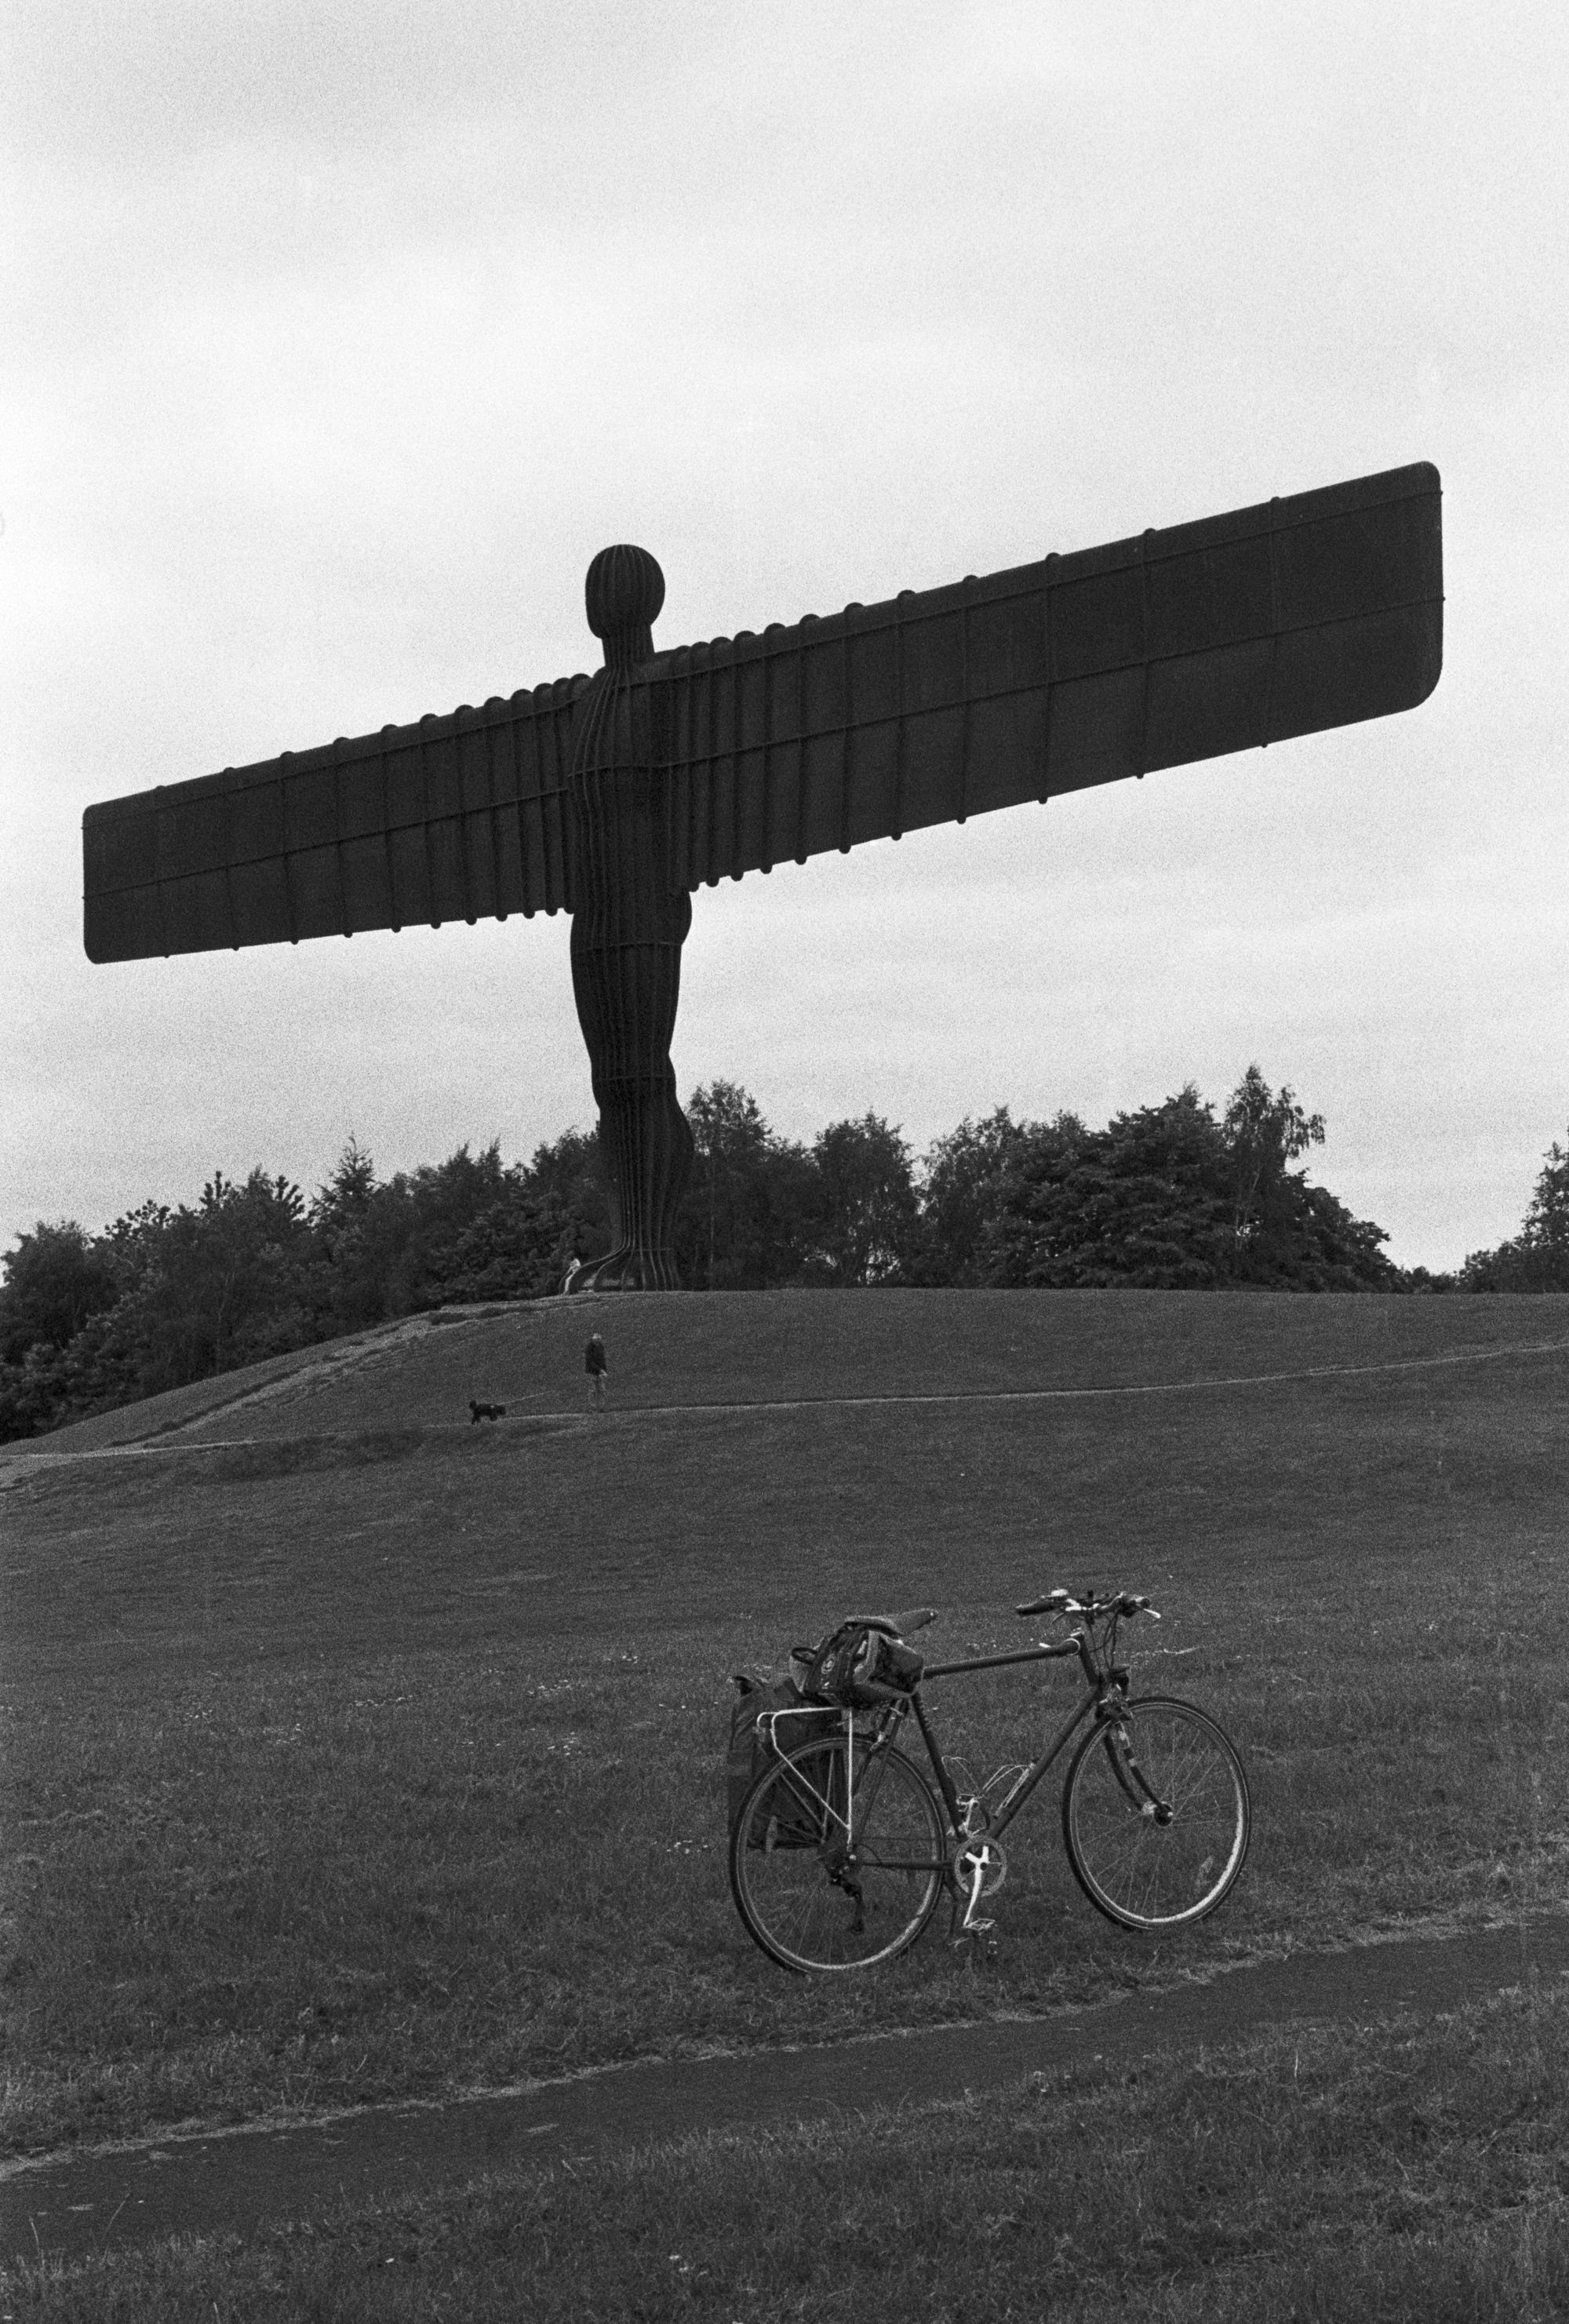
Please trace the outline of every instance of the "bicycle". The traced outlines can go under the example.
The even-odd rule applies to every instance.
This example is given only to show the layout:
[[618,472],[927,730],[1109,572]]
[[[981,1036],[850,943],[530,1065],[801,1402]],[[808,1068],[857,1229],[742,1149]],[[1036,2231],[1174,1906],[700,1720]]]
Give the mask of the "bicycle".
[[[1170,1696],[1129,1697],[1130,1672],[1114,1659],[1120,1624],[1141,1615],[1160,1618],[1147,1599],[1121,1591],[1075,1599],[1060,1588],[1015,1610],[1075,1623],[1070,1637],[1022,1650],[926,1665],[900,1642],[936,1618],[932,1609],[854,1618],[841,1628],[832,1700],[843,1711],[839,1730],[789,1746],[789,1721],[823,1716],[822,1700],[764,1713],[757,1723],[770,1757],[744,1801],[731,1834],[730,1878],[736,1908],[751,1936],[779,1964],[794,1971],[833,1972],[868,1968],[902,1953],[919,1939],[946,1892],[955,1907],[949,1932],[961,1946],[993,1927],[977,1910],[1008,1877],[1001,1837],[1085,1719],[1094,1720],[1069,1765],[1062,1798],[1062,1834],[1078,1886],[1103,1914],[1126,1930],[1165,1932],[1192,1925],[1215,1910],[1233,1887],[1249,1850],[1251,1807],[1246,1774],[1236,1748],[1209,1713]],[[962,1794],[931,1725],[921,1692],[926,1683],[963,1674],[1076,1655],[1087,1692],[1037,1760],[1000,1770],[977,1789]],[[909,1719],[922,1736],[935,1782],[896,1743]],[[896,1684],[877,1673],[902,1663]],[[1007,1783],[994,1806],[988,1794]]]

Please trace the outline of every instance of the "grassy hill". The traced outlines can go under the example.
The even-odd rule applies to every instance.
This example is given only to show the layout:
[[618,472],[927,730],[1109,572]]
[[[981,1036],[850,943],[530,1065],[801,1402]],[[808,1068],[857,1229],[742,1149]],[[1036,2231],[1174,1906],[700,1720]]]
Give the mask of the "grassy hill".
[[[1562,1894],[1569,1855],[1564,1512],[1569,1502],[1569,1301],[1132,1294],[772,1294],[569,1302],[412,1320],[72,1426],[0,1455],[11,2033],[6,2130],[13,2143],[485,2083],[635,2054],[1030,2007],[1407,1917],[1475,1913]],[[1048,1804],[1019,1825],[1016,1870],[999,1900],[1003,1954],[982,1986],[934,1934],[907,1960],[845,1992],[785,1979],[747,1944],[725,1891],[720,1765],[728,1670],[768,1662],[852,1608],[927,1600],[945,1609],[934,1654],[1020,1638],[1012,1600],[1061,1581],[1148,1590],[1168,1618],[1142,1636],[1138,1680],[1205,1702],[1237,1735],[1253,1774],[1259,1829],[1245,1882],[1216,1921],[1160,1954],[1097,1922],[1070,1885]],[[1021,1756],[1057,1722],[1068,1683],[1004,1678],[933,1694],[943,1729],[987,1766]],[[591,1315],[610,1349],[613,1409],[587,1415],[580,1350]],[[506,1403],[505,1422],[471,1427],[469,1397]]]
[[59,1430],[32,1444],[52,1452],[180,1437],[186,1440],[468,1425],[468,1398],[506,1403],[510,1419],[582,1411],[582,1342],[592,1327],[607,1336],[617,1411],[669,1406],[1162,1384],[1324,1365],[1410,1360],[1569,1334],[1569,1303],[1548,1300],[1124,1292],[906,1291],[866,1296],[784,1291],[757,1294],[685,1294],[446,1309],[411,1317],[192,1385]]

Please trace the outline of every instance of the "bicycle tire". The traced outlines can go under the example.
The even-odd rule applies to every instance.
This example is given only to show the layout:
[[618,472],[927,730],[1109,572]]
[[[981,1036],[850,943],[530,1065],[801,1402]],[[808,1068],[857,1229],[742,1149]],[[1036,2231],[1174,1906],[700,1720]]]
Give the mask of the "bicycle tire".
[[1193,1924],[1216,1909],[1235,1884],[1246,1858],[1251,1834],[1251,1803],[1245,1770],[1235,1748],[1212,1716],[1177,1699],[1150,1696],[1126,1703],[1116,1717],[1097,1723],[1079,1744],[1063,1791],[1063,1830],[1069,1861],[1080,1886],[1100,1912],[1123,1928],[1164,1932]]
[[746,1797],[732,1831],[729,1860],[732,1893],[743,1923],[761,1949],[783,1968],[801,1973],[835,1973],[869,1968],[909,1950],[928,1925],[944,1887],[948,1853],[946,1821],[932,1786],[919,1767],[891,1747],[868,1762],[858,1741],[855,1749],[854,1855],[850,1859],[842,1838],[848,1738],[842,1735],[803,1744],[764,1769]]

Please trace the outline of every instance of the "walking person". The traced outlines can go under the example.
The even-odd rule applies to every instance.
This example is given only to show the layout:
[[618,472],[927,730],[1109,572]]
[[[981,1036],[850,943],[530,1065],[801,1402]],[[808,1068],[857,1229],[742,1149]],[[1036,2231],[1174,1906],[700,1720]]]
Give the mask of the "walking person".
[[590,1334],[586,1347],[585,1366],[590,1383],[590,1409],[602,1411],[605,1408],[608,1375],[608,1364],[604,1344],[598,1332]]

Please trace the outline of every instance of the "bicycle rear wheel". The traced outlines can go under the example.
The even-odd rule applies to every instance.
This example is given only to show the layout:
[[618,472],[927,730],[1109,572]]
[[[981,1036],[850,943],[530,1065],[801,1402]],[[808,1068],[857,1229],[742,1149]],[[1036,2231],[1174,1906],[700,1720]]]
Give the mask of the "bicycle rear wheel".
[[751,1936],[777,1963],[798,1972],[834,1972],[872,1967],[913,1945],[931,1918],[944,1883],[947,1854],[945,1822],[931,1786],[920,1770],[892,1748],[870,1755],[857,1742],[854,1764],[853,1835],[844,1817],[851,1764],[847,1737],[804,1744],[764,1770],[748,1795],[731,1836],[730,1875],[734,1903]]
[[1246,1775],[1238,1754],[1218,1724],[1204,1712],[1173,1698],[1150,1697],[1127,1703],[1117,1716],[1095,1726],[1081,1743],[1070,1768],[1063,1800],[1064,1835],[1070,1863],[1082,1889],[1100,1911],[1123,1928],[1171,1930],[1196,1922],[1218,1907],[1241,1871],[1251,1836],[1251,1809]]

